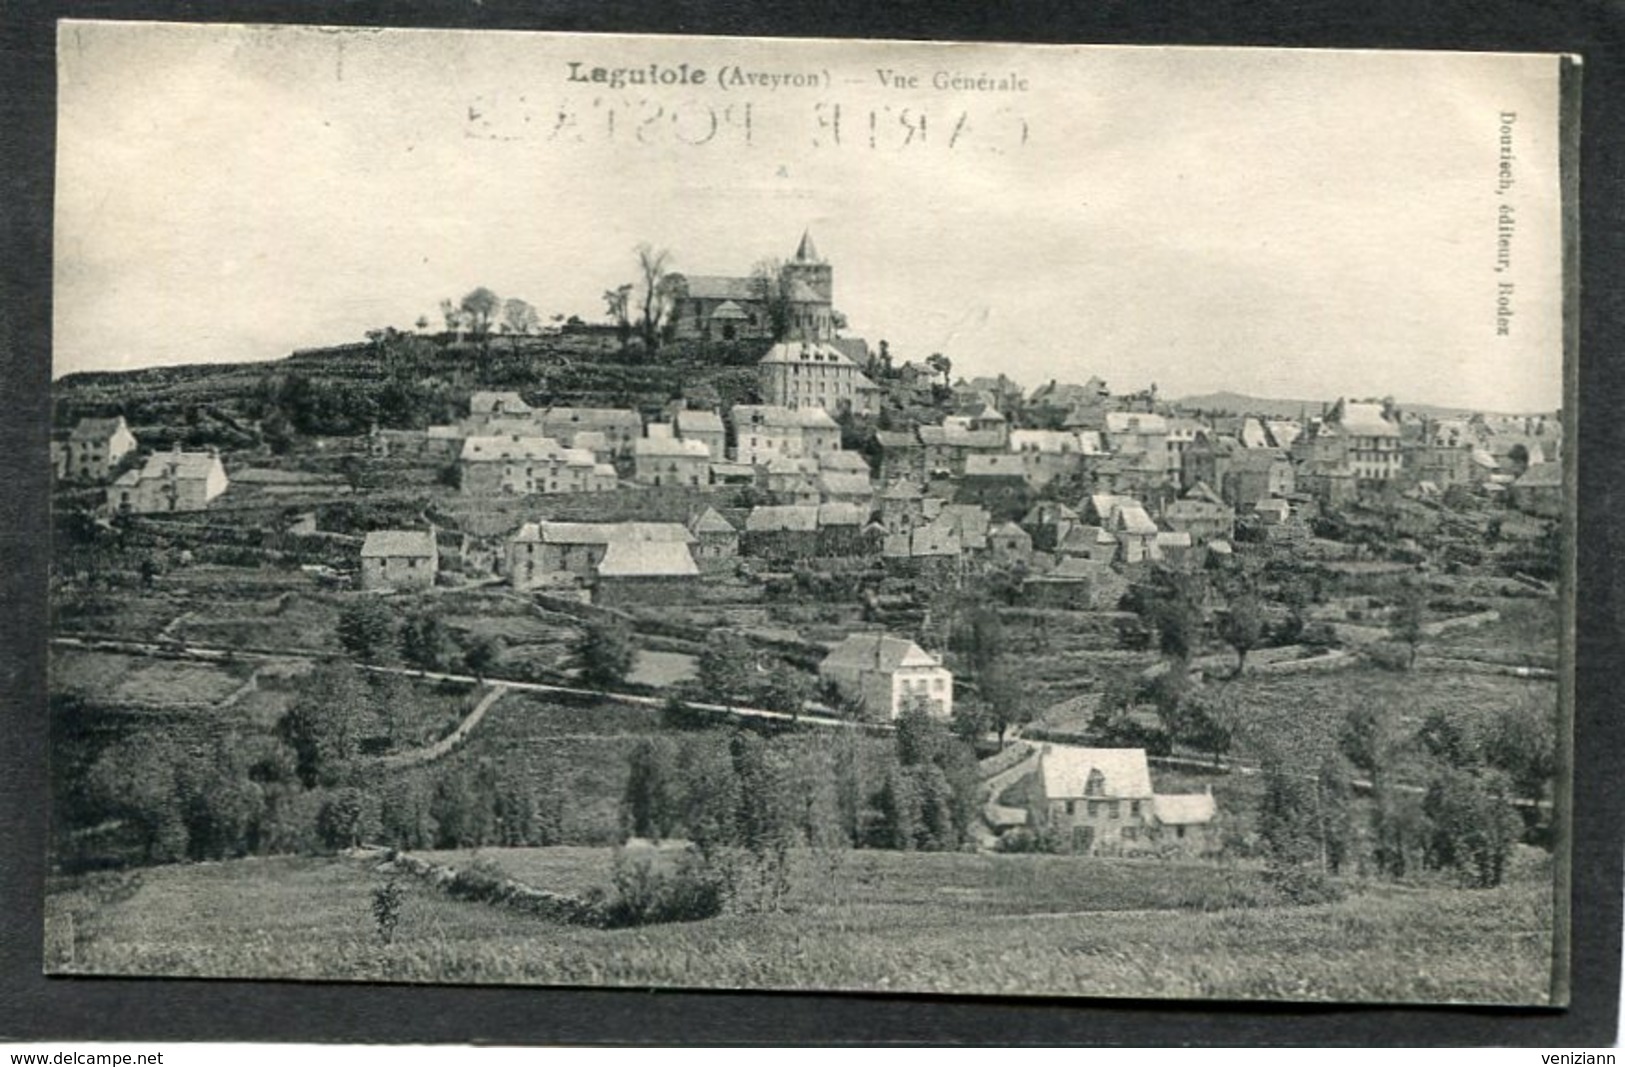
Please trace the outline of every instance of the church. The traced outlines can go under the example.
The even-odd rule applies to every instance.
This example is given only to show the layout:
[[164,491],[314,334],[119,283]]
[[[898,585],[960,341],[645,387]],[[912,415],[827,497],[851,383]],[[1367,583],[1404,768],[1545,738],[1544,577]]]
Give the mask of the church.
[[671,325],[674,338],[719,341],[748,340],[783,340],[824,341],[834,338],[838,316],[832,305],[832,267],[819,256],[809,233],[804,233],[792,259],[783,264],[777,279],[766,273],[746,276],[672,275],[669,280],[673,297]]

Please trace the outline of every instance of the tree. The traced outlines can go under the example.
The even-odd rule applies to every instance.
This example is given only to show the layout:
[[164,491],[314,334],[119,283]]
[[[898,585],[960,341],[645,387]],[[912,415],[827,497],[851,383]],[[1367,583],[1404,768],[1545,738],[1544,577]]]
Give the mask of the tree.
[[503,328],[512,335],[527,335],[535,331],[540,325],[541,320],[536,308],[526,301],[517,297],[508,299],[502,303]]
[[1530,803],[1522,809],[1530,830],[1536,830],[1542,818],[1541,801],[1546,800],[1557,773],[1556,748],[1556,707],[1549,691],[1531,688],[1525,690],[1522,699],[1499,709],[1488,724],[1483,741],[1483,753],[1486,764],[1506,774],[1516,795]]
[[467,314],[460,306],[449,299],[443,299],[440,303],[440,313],[443,319],[446,332],[454,334],[459,341],[462,334],[469,326],[469,320]]
[[678,746],[668,736],[642,738],[629,753],[629,773],[621,804],[621,825],[625,836],[646,838],[657,841],[671,836],[681,817],[681,784],[678,769]]
[[85,791],[95,812],[106,818],[122,820],[133,832],[147,862],[169,862],[187,855],[188,835],[177,790],[176,768],[183,757],[175,745],[167,739],[152,733],[137,733],[103,750],[86,773]]
[[698,685],[704,698],[709,701],[726,704],[743,698],[753,684],[755,673],[756,651],[743,635],[733,631],[723,630],[711,633],[699,659],[698,668]]
[[401,654],[408,662],[426,671],[445,671],[454,663],[457,649],[450,632],[436,616],[426,613],[417,616],[403,627],[400,636]]
[[590,622],[573,646],[574,658],[582,681],[595,688],[610,689],[623,683],[633,668],[635,650],[630,629],[620,621]]
[[604,292],[603,296],[606,306],[606,314],[617,327],[620,344],[623,350],[629,345],[632,329],[630,303],[634,286],[629,283]]
[[388,606],[377,597],[364,596],[352,600],[341,610],[337,626],[338,637],[345,650],[357,659],[366,662],[377,662],[395,647],[394,617]]
[[806,674],[791,665],[780,663],[770,674],[760,689],[761,706],[766,709],[798,716],[804,709],[807,702],[813,695],[813,684]]
[[324,845],[334,850],[358,847],[377,835],[381,826],[378,800],[363,789],[348,787],[339,790],[324,803],[318,814],[317,825],[318,833]]
[[1238,676],[1243,672],[1247,654],[1261,642],[1263,635],[1262,603],[1256,592],[1250,589],[1245,589],[1229,597],[1228,609],[1221,618],[1219,628],[1221,638],[1236,651],[1238,658],[1233,677]]
[[758,262],[752,271],[751,282],[752,295],[763,304],[771,339],[775,342],[783,341],[789,334],[792,320],[792,301],[784,266],[781,261],[769,259]]
[[1423,808],[1430,825],[1427,854],[1430,865],[1440,868],[1456,868],[1471,887],[1490,888],[1500,884],[1522,824],[1510,802],[1508,781],[1498,772],[1481,773],[1457,768],[1443,768],[1430,784]]
[[1318,834],[1322,843],[1324,866],[1332,874],[1338,873],[1352,860],[1355,844],[1353,788],[1347,762],[1334,753],[1328,753],[1321,763],[1316,785]]
[[501,299],[490,289],[482,286],[471,291],[462,298],[459,304],[459,309],[465,317],[469,327],[476,336],[483,339],[488,336],[502,306]]
[[1414,667],[1418,647],[1422,639],[1426,607],[1425,592],[1419,584],[1412,582],[1404,586],[1398,603],[1393,610],[1390,622],[1390,631],[1394,639],[1405,645],[1408,650],[1407,668]]
[[499,638],[488,635],[476,635],[465,647],[463,653],[464,668],[482,681],[487,673],[499,660],[503,651],[503,644]]
[[298,695],[278,724],[279,733],[294,751],[298,776],[306,787],[332,784],[342,779],[351,763],[360,753],[363,739],[371,734],[373,715],[369,686],[353,666],[340,660],[321,662],[300,686]]
[[952,363],[949,358],[940,353],[933,353],[924,361],[927,367],[942,376],[943,387],[949,387]]
[[670,294],[666,282],[669,273],[670,253],[666,250],[656,250],[646,242],[636,247],[639,270],[643,286],[643,305],[641,326],[646,353],[652,354],[658,349],[660,338],[660,324],[666,312]]
[[686,828],[689,838],[704,855],[712,857],[719,849],[736,843],[739,812],[739,781],[727,741],[715,732],[683,736],[678,753],[678,771],[681,780],[680,797],[682,823]]

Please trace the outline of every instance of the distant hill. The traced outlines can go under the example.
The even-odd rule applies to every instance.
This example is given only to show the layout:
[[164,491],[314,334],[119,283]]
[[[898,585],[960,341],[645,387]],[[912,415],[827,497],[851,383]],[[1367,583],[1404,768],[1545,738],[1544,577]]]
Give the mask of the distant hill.
[[[1175,402],[1182,408],[1210,413],[1250,414],[1281,418],[1295,418],[1306,413],[1311,416],[1319,415],[1325,407],[1335,401],[1335,397],[1311,400],[1265,398],[1227,391],[1181,397]],[[1401,410],[1436,418],[1447,418],[1471,413],[1471,409],[1422,404],[1411,404],[1399,399],[1398,404]]]

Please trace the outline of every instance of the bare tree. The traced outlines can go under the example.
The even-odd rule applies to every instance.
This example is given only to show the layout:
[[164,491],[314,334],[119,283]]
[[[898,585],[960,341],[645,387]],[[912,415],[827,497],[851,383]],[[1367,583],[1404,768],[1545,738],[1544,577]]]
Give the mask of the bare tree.
[[503,327],[511,335],[527,335],[535,331],[540,325],[541,320],[536,308],[524,300],[515,297],[507,299],[502,305]]
[[641,326],[646,352],[652,354],[657,350],[660,337],[660,325],[669,307],[670,291],[666,284],[671,257],[668,250],[656,250],[646,242],[637,246],[636,252],[643,284],[643,309]]

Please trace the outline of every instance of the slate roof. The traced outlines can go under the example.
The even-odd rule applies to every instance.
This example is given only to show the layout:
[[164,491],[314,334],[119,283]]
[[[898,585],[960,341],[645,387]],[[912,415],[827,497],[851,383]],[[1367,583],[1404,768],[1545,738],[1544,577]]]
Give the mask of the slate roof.
[[916,433],[911,431],[878,430],[875,434],[876,440],[882,449],[911,449],[921,447],[921,442]]
[[1158,530],[1156,525],[1143,508],[1137,504],[1123,505],[1118,509],[1116,526],[1123,532],[1139,535],[1157,534]]
[[815,505],[773,505],[754,507],[748,515],[745,528],[747,532],[804,532],[817,530],[819,508]]
[[137,484],[142,481],[162,479],[169,477],[170,467],[174,468],[175,480],[206,480],[220,461],[216,454],[209,452],[169,452],[155,453],[147,458],[143,467],[138,470],[129,470],[119,477],[114,484],[124,486]]
[[1353,436],[1398,437],[1400,432],[1397,423],[1384,417],[1382,404],[1345,401],[1341,415],[1333,424],[1342,433]]
[[872,496],[874,491],[867,473],[860,473],[826,470],[819,475],[819,487],[824,494],[834,496]]
[[709,461],[710,451],[703,442],[690,439],[670,438],[640,438],[633,442],[634,456],[649,457],[689,458]]
[[126,428],[124,416],[106,417],[81,417],[68,436],[75,441],[104,441],[110,438],[122,428]]
[[518,459],[550,459],[561,456],[562,450],[557,441],[551,437],[512,435],[476,435],[465,438],[460,456],[463,461],[485,462]]
[[618,577],[669,577],[698,575],[698,569],[686,544],[672,541],[617,541],[609,543],[597,569],[599,578]]
[[827,451],[818,458],[819,465],[823,470],[861,473],[867,476],[871,472],[868,464],[861,453],[853,451]]
[[496,413],[499,409],[504,414],[523,414],[532,411],[531,407],[525,403],[518,392],[510,391],[480,391],[472,394],[470,398],[470,412],[475,415]]
[[693,542],[694,538],[687,528],[678,523],[647,522],[597,523],[543,521],[523,525],[514,539],[520,541],[536,541],[552,544],[608,544],[620,541],[667,541],[687,544]]
[[1104,799],[1125,798],[1145,798],[1153,795],[1145,749],[1138,748],[1107,749],[1053,744],[1044,744],[1041,750],[1039,768],[1045,795],[1048,799],[1085,797],[1091,771],[1099,770],[1104,779],[1102,791],[1094,795]]
[[1168,430],[1167,420],[1161,415],[1139,412],[1127,412],[1115,411],[1106,413],[1106,430],[1108,434],[1166,434]]
[[808,363],[843,366],[856,368],[856,364],[841,350],[830,344],[816,341],[784,341],[776,344],[759,360],[759,364],[799,364]]
[[1562,476],[1561,465],[1556,463],[1541,463],[1529,467],[1513,484],[1514,488],[1560,488],[1562,484]]
[[849,669],[891,672],[905,666],[941,666],[940,661],[909,640],[884,634],[852,634],[832,648],[821,664],[821,669],[827,667],[843,667]]
[[1192,794],[1158,794],[1153,796],[1152,811],[1157,821],[1166,825],[1203,825],[1212,821],[1217,813],[1216,802],[1211,793]]
[[861,527],[868,521],[869,509],[861,504],[841,502],[829,502],[817,506],[817,524],[820,528],[832,526],[848,526]]
[[1022,458],[1018,455],[1000,453],[996,454],[975,454],[966,457],[965,476],[982,478],[999,477],[1025,478],[1026,474]]
[[690,531],[696,534],[709,533],[736,534],[736,530],[729,521],[713,508],[707,507],[704,511],[693,517],[688,524]]
[[730,412],[736,427],[754,424],[768,426],[828,429],[838,429],[838,425],[822,408],[814,407],[793,409],[777,405],[735,405]]
[[724,425],[720,416],[713,411],[684,410],[677,413],[674,420],[679,434],[688,433],[724,433]]
[[400,530],[374,530],[367,534],[360,554],[362,558],[426,558],[435,554],[436,547],[433,535],[428,531]]

